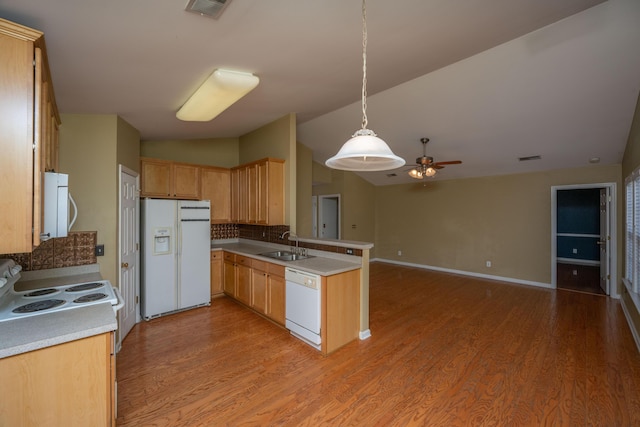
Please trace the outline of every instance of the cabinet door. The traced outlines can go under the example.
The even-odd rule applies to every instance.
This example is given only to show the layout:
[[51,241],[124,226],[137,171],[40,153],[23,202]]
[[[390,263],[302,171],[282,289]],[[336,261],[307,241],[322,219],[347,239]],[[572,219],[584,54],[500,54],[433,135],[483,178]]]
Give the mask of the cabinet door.
[[180,199],[198,199],[200,192],[200,168],[195,165],[179,164],[172,164],[173,170],[173,197]]
[[270,275],[269,276],[267,291],[267,315],[276,322],[283,325],[285,324],[285,306],[286,308],[285,300],[286,296],[285,291],[285,280],[284,276]]
[[141,196],[146,197],[156,197],[163,198],[172,197],[171,188],[171,162],[159,161],[149,159],[141,159]]
[[248,223],[248,195],[247,168],[241,168],[237,169],[238,177],[238,222],[241,223]]
[[246,168],[247,190],[248,218],[247,218],[249,223],[254,224],[258,222],[258,198],[259,188],[257,171],[257,165],[251,165]]
[[224,293],[230,296],[235,298],[236,294],[235,292],[236,276],[236,267],[233,261],[227,261],[226,258],[223,264],[224,278],[223,276],[224,284]]
[[[34,139],[34,71],[33,66],[34,56],[33,43],[22,37],[15,37],[2,33],[0,37],[0,94],[0,152],[0,170],[4,179],[0,180],[0,193],[5,201],[0,217],[0,254],[32,252],[33,246],[33,212],[34,204],[33,195],[40,195],[34,192],[33,183],[35,178],[33,165],[34,159],[33,143]],[[14,34],[14,28],[8,28],[10,34]]]
[[231,172],[227,169],[202,167],[200,172],[201,184],[200,200],[211,200],[211,223],[227,223],[231,221]]
[[250,265],[237,264],[237,289],[236,298],[240,301],[247,305],[251,305],[251,269]]
[[267,272],[260,270],[252,269],[252,302],[251,306],[257,311],[262,314],[266,314],[267,310]]
[[211,251],[211,275],[210,277],[211,295],[214,296],[221,294],[224,290],[223,269],[223,263],[221,253],[220,251]]
[[269,197],[268,186],[268,161],[264,161],[256,165],[257,171],[257,202],[258,206],[257,208],[258,212],[257,221],[258,224],[268,224],[269,219],[268,214],[268,201]]
[[231,209],[231,222],[239,222],[239,169],[231,169],[230,174]]

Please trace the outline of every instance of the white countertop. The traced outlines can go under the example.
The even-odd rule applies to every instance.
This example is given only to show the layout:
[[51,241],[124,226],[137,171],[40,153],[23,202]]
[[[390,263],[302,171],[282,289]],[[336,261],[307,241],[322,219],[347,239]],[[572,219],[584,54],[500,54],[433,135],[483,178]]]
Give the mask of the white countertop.
[[356,256],[329,253],[323,251],[309,250],[310,258],[294,261],[284,261],[258,255],[262,253],[277,250],[288,250],[289,246],[265,243],[248,243],[245,239],[238,242],[226,243],[212,243],[211,250],[222,250],[242,255],[250,256],[257,259],[284,266],[294,268],[324,276],[330,276],[336,274],[361,268],[361,258]]
[[[118,325],[111,303],[103,303],[61,311],[37,315],[24,318],[0,322],[0,359],[14,355],[117,330]],[[94,267],[54,269],[35,272],[22,272],[22,278],[15,284],[15,289],[20,291],[37,289],[45,287],[87,282],[103,279]]]

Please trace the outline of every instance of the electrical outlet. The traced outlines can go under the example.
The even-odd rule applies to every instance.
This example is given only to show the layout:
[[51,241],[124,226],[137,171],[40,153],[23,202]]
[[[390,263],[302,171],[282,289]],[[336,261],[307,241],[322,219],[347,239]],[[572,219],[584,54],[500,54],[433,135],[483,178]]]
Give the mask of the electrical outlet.
[[397,254],[399,255],[397,256],[402,256],[402,251],[400,250],[398,250]]
[[577,269],[576,271],[575,268],[572,272],[573,275],[576,276],[578,275]]
[[98,244],[100,245],[96,245],[95,250],[95,255],[98,256],[104,256],[104,244]]
[[354,250],[351,248],[347,248],[346,250],[346,254],[351,255],[355,254],[354,253]]
[[492,266],[492,262],[488,260],[486,262],[486,266],[487,268],[491,268]]
[[573,248],[572,252],[573,254],[577,254],[578,252],[577,248]]

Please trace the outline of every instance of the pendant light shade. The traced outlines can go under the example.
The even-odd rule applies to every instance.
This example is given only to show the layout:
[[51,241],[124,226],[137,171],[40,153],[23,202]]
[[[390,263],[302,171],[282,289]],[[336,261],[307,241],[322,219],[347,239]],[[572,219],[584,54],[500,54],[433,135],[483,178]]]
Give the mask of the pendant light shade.
[[354,134],[352,138],[345,143],[336,155],[327,160],[325,164],[331,168],[350,171],[380,171],[394,169],[405,165],[405,160],[395,155],[384,141],[376,136],[374,132],[368,129],[361,129]]
[[366,112],[367,105],[366,102],[366,84],[367,80],[366,57],[367,36],[366,19],[366,9],[365,0],[362,0],[363,51],[363,70],[362,93],[362,111],[363,115],[362,128],[354,133],[351,139],[344,144],[337,154],[326,161],[325,163],[329,168],[351,171],[381,171],[395,169],[404,165],[405,160],[394,154],[386,143],[381,139],[371,130],[367,129],[368,122]]

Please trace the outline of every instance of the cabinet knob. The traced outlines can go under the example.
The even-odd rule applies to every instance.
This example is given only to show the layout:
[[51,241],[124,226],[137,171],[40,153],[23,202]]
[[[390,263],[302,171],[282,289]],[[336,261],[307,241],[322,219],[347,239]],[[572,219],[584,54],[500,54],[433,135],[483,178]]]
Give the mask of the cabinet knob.
[[128,268],[129,266],[129,264],[125,262],[126,263],[122,263],[121,266],[123,268]]

